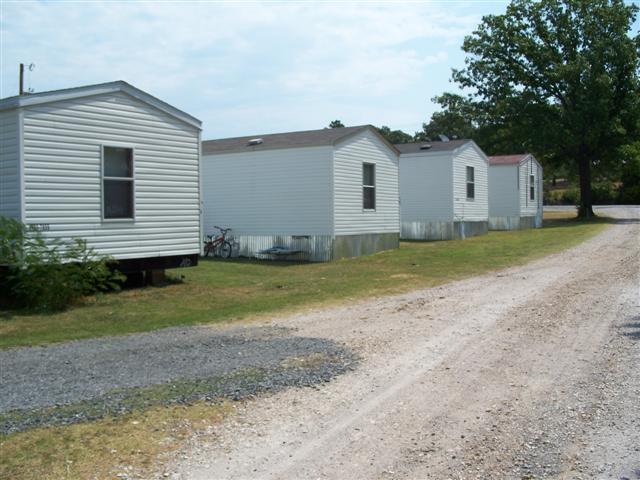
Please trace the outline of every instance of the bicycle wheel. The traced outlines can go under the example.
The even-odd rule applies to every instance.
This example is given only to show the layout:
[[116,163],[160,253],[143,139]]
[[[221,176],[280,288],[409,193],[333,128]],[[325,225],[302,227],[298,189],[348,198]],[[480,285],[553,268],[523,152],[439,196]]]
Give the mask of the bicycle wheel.
[[203,253],[205,257],[212,256],[213,256],[213,249],[211,244],[210,243],[206,243],[204,246],[204,250]]
[[222,258],[230,258],[232,251],[232,247],[230,243],[226,241],[225,241],[220,245],[219,249],[219,253]]

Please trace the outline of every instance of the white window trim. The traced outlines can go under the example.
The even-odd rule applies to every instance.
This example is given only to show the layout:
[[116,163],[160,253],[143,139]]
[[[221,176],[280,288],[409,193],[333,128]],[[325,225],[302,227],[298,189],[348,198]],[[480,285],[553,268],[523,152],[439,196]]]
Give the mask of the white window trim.
[[[466,201],[469,201],[474,202],[475,200],[476,189],[475,188],[476,183],[475,180],[475,167],[471,165],[465,165],[465,193]],[[474,196],[469,198],[468,193],[468,184],[470,183],[474,185]],[[469,183],[467,176],[468,168],[471,168],[473,172],[473,181]]]
[[[375,212],[377,208],[377,188],[376,184],[377,178],[377,174],[376,169],[377,171],[376,163],[368,162],[362,162],[362,212]],[[374,194],[374,208],[370,209],[364,207],[364,191],[365,187],[373,188]],[[369,165],[373,166],[373,185],[364,185],[364,165]]]
[[[132,223],[136,221],[136,183],[135,179],[136,175],[136,164],[135,159],[136,153],[134,145],[111,142],[109,144],[100,144],[100,191],[101,213],[101,219],[103,223]],[[105,218],[104,211],[105,206],[104,201],[104,180],[130,180],[132,183],[132,204],[133,216],[129,218]],[[132,177],[108,177],[104,175],[104,151],[105,147],[124,148],[130,149],[132,152]]]
[[[530,173],[529,178],[529,200],[534,201],[536,198],[536,186],[535,175]],[[531,193],[533,193],[533,197],[532,199]]]

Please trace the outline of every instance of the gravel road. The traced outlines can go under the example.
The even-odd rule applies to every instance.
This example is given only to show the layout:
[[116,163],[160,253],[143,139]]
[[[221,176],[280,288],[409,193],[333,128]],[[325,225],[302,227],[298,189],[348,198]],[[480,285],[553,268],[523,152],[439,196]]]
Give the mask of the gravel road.
[[[0,433],[19,431],[35,426],[73,423],[126,412],[153,404],[179,403],[199,399],[214,400],[220,397],[239,399],[266,391],[275,391],[289,386],[310,385],[326,381],[350,368],[355,359],[346,349],[329,339],[292,335],[291,329],[270,326],[260,327],[203,328],[173,328],[129,336],[84,340],[46,347],[20,348],[0,352]],[[141,388],[171,383],[170,393],[156,391],[151,399],[139,394]]]
[[317,389],[296,388],[237,404],[236,412],[179,453],[170,468],[158,475],[179,479],[255,479],[332,478],[343,479],[507,478],[640,479],[640,210],[636,208],[609,208],[605,213],[623,219],[598,236],[574,248],[523,266],[400,296],[371,299],[343,307],[317,310],[264,322],[264,326],[295,329],[297,335],[328,339],[351,347],[361,358],[358,368]]

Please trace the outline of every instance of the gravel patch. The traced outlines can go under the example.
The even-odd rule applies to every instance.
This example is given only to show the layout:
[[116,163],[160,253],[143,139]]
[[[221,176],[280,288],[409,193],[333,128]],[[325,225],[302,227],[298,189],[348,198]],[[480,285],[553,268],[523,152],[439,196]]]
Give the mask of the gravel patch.
[[0,398],[0,433],[9,433],[39,426],[67,424],[96,419],[109,415],[117,415],[152,406],[191,402],[196,400],[217,401],[222,398],[243,399],[267,391],[278,391],[289,386],[309,386],[326,381],[354,367],[356,357],[336,342],[326,339],[294,336],[291,329],[272,327],[233,328],[225,330],[204,327],[169,328],[155,332],[74,342],[46,347],[23,348],[0,352],[2,394]]

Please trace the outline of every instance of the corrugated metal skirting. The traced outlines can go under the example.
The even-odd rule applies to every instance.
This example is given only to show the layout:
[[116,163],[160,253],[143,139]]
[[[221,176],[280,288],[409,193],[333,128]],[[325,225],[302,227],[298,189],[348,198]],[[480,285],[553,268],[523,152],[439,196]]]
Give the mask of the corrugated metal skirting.
[[401,222],[401,239],[406,240],[446,240],[454,238],[453,226],[453,222],[423,222],[415,221],[413,222]]
[[539,223],[539,216],[525,216],[521,217],[517,216],[503,216],[499,217],[489,217],[489,229],[498,231],[505,230],[516,230],[534,228],[540,228],[541,224],[541,220]]
[[402,222],[401,227],[401,240],[444,240],[459,239],[486,234],[488,229],[488,221],[456,221],[454,222]]
[[[317,262],[330,261],[333,247],[333,237],[329,235],[301,236],[246,236],[240,235],[234,237],[232,241],[233,247],[233,256],[252,257],[277,260],[304,260]],[[279,255],[266,255],[256,253],[276,246],[282,247],[293,250],[302,250],[304,253],[287,256]]]

